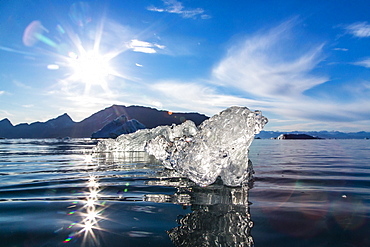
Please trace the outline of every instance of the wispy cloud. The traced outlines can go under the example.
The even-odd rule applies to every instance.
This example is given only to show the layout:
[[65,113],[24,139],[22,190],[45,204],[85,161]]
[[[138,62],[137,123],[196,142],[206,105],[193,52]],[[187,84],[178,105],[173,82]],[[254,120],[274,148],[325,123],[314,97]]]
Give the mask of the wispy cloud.
[[2,95],[6,92],[5,91],[0,90],[0,95]]
[[350,49],[344,48],[335,48],[332,50],[339,51],[344,51],[345,52],[349,50]]
[[149,53],[157,53],[157,52],[156,48],[160,49],[164,49],[165,47],[165,46],[154,43],[150,43],[145,41],[141,41],[136,39],[133,39],[128,45],[129,48],[136,52]]
[[251,95],[273,98],[300,97],[304,91],[328,81],[328,77],[313,75],[312,70],[323,60],[322,50],[323,44],[314,45],[302,52],[292,50],[286,43],[294,37],[291,33],[294,24],[290,21],[282,24],[266,33],[258,34],[248,38],[239,44],[234,46],[230,49],[228,55],[213,69],[213,74],[219,84],[224,86],[238,88]]
[[[215,67],[209,79],[195,79],[193,83],[177,81],[163,81],[151,84],[151,89],[159,98],[164,108],[175,110],[189,110],[201,112],[210,116],[231,105],[242,105],[254,110],[258,109],[263,111],[264,115],[272,119],[277,118],[285,121],[284,123],[271,121],[266,129],[276,130],[280,127],[301,130],[316,130],[330,129],[350,131],[342,126],[355,126],[359,129],[370,123],[368,116],[370,109],[368,102],[369,89],[365,89],[369,83],[355,84],[351,83],[351,90],[342,89],[347,92],[358,96],[353,100],[344,104],[329,97],[322,97],[318,98],[306,96],[305,91],[328,81],[330,77],[316,75],[314,71],[324,59],[323,44],[314,44],[301,50],[291,49],[291,44],[287,42],[298,38],[294,33],[294,21],[288,21],[266,32],[257,34],[246,38],[241,42],[234,44],[227,54]],[[231,95],[224,93],[231,90],[238,91],[238,95]]]
[[1,117],[0,116],[0,120],[3,116],[10,117],[14,116],[14,114],[12,114],[9,112],[5,110],[0,110],[0,115],[4,115]]
[[27,105],[22,105],[22,107],[27,108],[31,108],[35,106],[33,104],[29,104]]
[[[353,122],[367,120],[369,121],[368,112],[370,112],[370,106],[367,99],[362,98],[350,103],[344,104],[342,103],[324,100],[318,100],[307,97],[299,101],[292,101],[288,100],[283,102],[275,102],[272,112],[284,118],[298,120],[308,120],[312,123],[316,123],[320,122],[324,126],[331,126],[333,123],[338,122],[342,123],[347,122]],[[323,128],[328,130],[328,127]]]
[[[348,104],[339,104],[335,102],[321,100],[317,100],[307,97],[303,97],[300,99],[289,98],[268,100],[264,99],[251,99],[240,96],[230,95],[222,93],[222,89],[218,90],[213,85],[204,85],[200,80],[192,83],[187,83],[171,80],[173,81],[164,81],[152,84],[148,89],[152,91],[158,98],[157,102],[162,108],[175,111],[196,111],[211,116],[230,106],[235,105],[246,106],[252,110],[262,110],[263,114],[271,120],[266,128],[270,130],[336,130],[351,131],[350,128],[343,129],[344,126],[357,126],[357,129],[365,129],[366,123],[370,124],[368,117],[368,112],[370,112],[370,106],[367,99],[363,98]],[[280,121],[273,121],[277,116]]]
[[17,80],[13,80],[13,83],[18,87],[24,89],[31,89],[32,87],[28,85],[27,85],[24,83]]
[[370,58],[367,58],[367,59],[353,63],[356,65],[361,66],[368,68],[370,68]]
[[150,11],[161,12],[165,12],[169,13],[178,14],[184,18],[195,18],[199,16],[203,19],[207,19],[212,18],[208,15],[203,13],[206,12],[201,8],[189,9],[184,7],[182,3],[178,1],[174,0],[162,0],[164,4],[164,7],[160,7],[150,6],[146,9]]
[[159,100],[164,107],[171,110],[177,110],[196,111],[210,116],[230,106],[235,105],[247,106],[251,108],[258,107],[261,111],[262,102],[260,101],[229,95],[222,93],[212,86],[213,85],[208,86],[199,81],[191,83],[171,80],[172,81],[164,81],[152,84],[149,88],[158,96]]
[[[71,91],[57,90],[51,92],[46,96],[53,97],[55,103],[49,106],[57,112],[66,112],[76,121],[80,121],[92,114],[110,105],[115,104],[124,104],[127,102],[123,102],[118,99],[118,95],[110,92],[104,92],[104,90],[100,90],[92,88],[94,94],[85,94],[81,93],[81,90]],[[121,92],[121,96],[124,98],[129,96],[126,94]]]
[[365,101],[369,99],[370,95],[370,81],[362,80],[358,82],[353,82],[344,86],[342,86],[344,92],[350,96],[354,97],[357,100],[363,100]]
[[362,38],[369,37],[370,37],[370,24],[369,24],[366,22],[357,22],[359,23],[355,23],[345,26],[345,29],[351,34],[356,37]]

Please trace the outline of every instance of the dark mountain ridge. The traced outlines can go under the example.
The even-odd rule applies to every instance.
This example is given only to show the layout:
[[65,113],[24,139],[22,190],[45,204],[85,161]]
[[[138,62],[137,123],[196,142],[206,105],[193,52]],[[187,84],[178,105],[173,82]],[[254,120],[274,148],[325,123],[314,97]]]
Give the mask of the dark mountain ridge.
[[[135,119],[144,125],[148,128],[153,128],[162,125],[180,124],[186,120],[192,120],[197,126],[209,117],[198,113],[175,113],[142,106],[131,106],[113,105],[93,114],[80,122],[74,122],[67,113],[45,122],[35,122],[30,124],[24,123],[13,126],[13,124],[6,118],[0,121],[0,137],[9,138],[56,138],[61,137],[82,138],[90,138],[92,134],[122,115],[126,116],[128,120]],[[262,131],[255,138],[267,139],[276,138],[282,134],[305,134],[324,139],[366,139],[370,138],[370,132],[363,131],[346,133],[337,131],[293,131],[289,132],[271,131]]]
[[45,122],[35,122],[30,124],[24,123],[13,126],[7,118],[0,121],[0,137],[11,138],[50,138],[65,137],[67,136],[73,138],[87,138],[91,137],[92,133],[98,131],[108,123],[125,114],[128,120],[135,119],[142,123],[148,128],[153,128],[162,125],[180,124],[186,120],[191,120],[198,125],[209,117],[198,113],[174,113],[147,107],[137,106],[129,106],[113,105],[102,110],[79,122],[74,122],[67,113]]

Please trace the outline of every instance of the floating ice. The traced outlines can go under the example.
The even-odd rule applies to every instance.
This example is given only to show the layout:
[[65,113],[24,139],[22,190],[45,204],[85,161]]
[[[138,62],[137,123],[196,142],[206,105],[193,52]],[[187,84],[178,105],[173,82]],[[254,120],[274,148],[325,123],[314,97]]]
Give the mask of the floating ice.
[[147,142],[159,136],[163,136],[167,141],[172,142],[176,139],[183,136],[192,136],[196,134],[198,130],[196,126],[193,122],[189,120],[180,125],[164,126],[159,126],[155,128],[151,129],[142,129],[137,131],[133,133],[120,135],[115,139],[109,139],[101,141],[100,140],[93,150],[95,153],[110,152],[118,151],[119,152],[136,152],[145,151],[145,147],[147,144]]
[[169,141],[165,136],[158,136],[154,139],[149,141],[146,147],[146,151],[162,161],[167,168],[175,170],[200,185],[204,186],[212,184],[219,175],[225,184],[231,186],[239,186],[251,176],[253,171],[253,167],[248,165],[248,149],[256,133],[257,135],[267,122],[267,118],[263,117],[260,111],[251,112],[247,107],[231,107],[203,122],[199,127],[198,132],[194,135],[190,135],[177,138],[173,141]]
[[163,163],[166,168],[175,170],[182,175],[190,179],[201,186],[206,186],[215,182],[219,175],[222,179],[224,184],[230,186],[238,186],[248,181],[253,172],[252,166],[248,164],[248,153],[249,147],[254,138],[254,135],[259,133],[267,122],[267,118],[263,116],[260,111],[251,111],[245,107],[236,107],[234,106],[227,109],[205,121],[197,128],[192,121],[187,121],[180,125],[166,126],[162,126],[149,130],[140,130],[134,133],[120,136],[115,140],[107,140],[99,143],[95,148],[95,152],[118,151],[145,151],[154,156]]

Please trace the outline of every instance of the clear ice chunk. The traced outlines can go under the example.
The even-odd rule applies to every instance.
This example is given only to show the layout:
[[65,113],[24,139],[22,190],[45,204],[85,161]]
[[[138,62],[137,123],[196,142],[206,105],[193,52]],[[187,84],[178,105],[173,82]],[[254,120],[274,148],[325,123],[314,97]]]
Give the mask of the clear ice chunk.
[[263,117],[260,111],[251,111],[245,107],[231,107],[205,121],[200,125],[197,133],[192,135],[185,135],[172,141],[165,137],[160,135],[147,143],[146,151],[162,161],[167,168],[174,169],[182,175],[187,177],[199,185],[204,186],[214,183],[219,175],[222,179],[224,184],[230,186],[238,186],[247,181],[253,172],[252,166],[248,164],[248,153],[249,147],[254,138],[254,135],[259,133],[267,122],[267,118]]
[[225,110],[205,121],[197,128],[192,121],[187,121],[180,125],[162,126],[152,129],[140,130],[134,133],[120,136],[115,140],[106,140],[98,143],[94,151],[98,152],[121,151],[145,151],[154,156],[163,163],[166,168],[175,170],[180,174],[190,179],[201,186],[206,186],[215,182],[219,175],[222,179],[224,184],[230,186],[239,186],[247,182],[252,175],[253,171],[253,167],[248,163],[248,155],[249,147],[254,138],[254,135],[259,133],[268,121],[260,111],[251,111],[245,107],[238,107],[234,106]]
[[133,133],[120,135],[115,139],[108,139],[100,141],[98,143],[93,149],[93,153],[115,152],[113,151],[124,152],[136,152],[145,151],[145,147],[148,141],[152,140],[158,136],[164,136],[166,141],[173,142],[177,138],[184,136],[191,136],[196,134],[198,130],[193,121],[187,121],[180,125],[164,126],[159,126],[155,128],[151,129],[142,129],[137,131]]

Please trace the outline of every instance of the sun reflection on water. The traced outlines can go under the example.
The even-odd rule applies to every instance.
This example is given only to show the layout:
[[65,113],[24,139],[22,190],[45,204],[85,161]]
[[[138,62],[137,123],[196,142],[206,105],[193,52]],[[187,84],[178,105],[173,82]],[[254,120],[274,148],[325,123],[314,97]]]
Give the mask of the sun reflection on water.
[[[101,192],[102,192],[99,181],[98,177],[92,173],[91,173],[86,183],[86,190],[83,194],[85,199],[78,201],[74,201],[69,208],[73,209],[67,215],[77,215],[81,220],[72,223],[67,227],[74,230],[62,243],[68,243],[72,241],[77,241],[82,238],[82,246],[99,246],[99,239],[98,232],[104,230],[100,227],[99,222],[107,219],[103,217],[103,212],[107,208],[105,200],[104,202],[99,201]],[[87,165],[93,162],[91,155],[86,155],[84,160]],[[82,206],[78,208],[78,205],[82,203]]]

